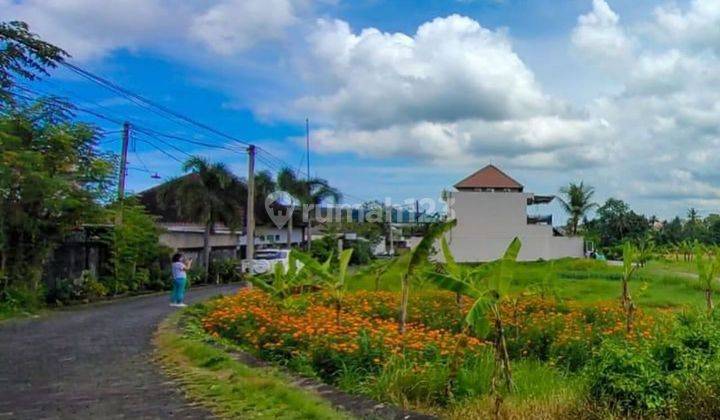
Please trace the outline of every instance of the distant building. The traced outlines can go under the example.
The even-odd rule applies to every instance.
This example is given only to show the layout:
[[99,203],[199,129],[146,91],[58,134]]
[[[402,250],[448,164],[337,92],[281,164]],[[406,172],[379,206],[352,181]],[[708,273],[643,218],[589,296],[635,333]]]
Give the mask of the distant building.
[[583,257],[583,240],[579,237],[565,237],[556,229],[552,227],[552,215],[528,215],[527,211],[528,205],[551,203],[555,196],[545,196],[524,192],[524,186],[493,165],[488,165],[460,181],[454,186],[457,191],[448,193],[447,199],[457,221],[457,225],[447,236],[452,253],[459,262],[474,262],[489,261],[500,258],[513,238],[517,236],[522,242],[519,260],[530,261],[540,259],[555,259],[565,257]]
[[[158,216],[158,225],[165,230],[160,236],[160,242],[173,250],[194,257],[197,261],[202,256],[204,225],[183,217],[175,205],[161,206],[158,194],[161,188],[168,183],[164,183],[139,193],[137,197],[151,215]],[[240,227],[233,231],[227,226],[220,224],[215,224],[209,239],[211,250],[211,260],[230,258],[245,258],[247,240],[244,227]],[[256,202],[255,209],[256,226],[254,242],[257,249],[272,247],[277,248],[283,248],[287,247],[288,228],[277,228],[272,222],[264,206]],[[303,243],[302,230],[305,226],[300,213],[296,211],[293,216],[293,227],[291,235],[292,246],[298,246]],[[197,175],[189,174],[169,182],[176,182],[180,179]],[[280,212],[287,211],[277,205],[272,205]],[[242,208],[240,213],[244,215]]]

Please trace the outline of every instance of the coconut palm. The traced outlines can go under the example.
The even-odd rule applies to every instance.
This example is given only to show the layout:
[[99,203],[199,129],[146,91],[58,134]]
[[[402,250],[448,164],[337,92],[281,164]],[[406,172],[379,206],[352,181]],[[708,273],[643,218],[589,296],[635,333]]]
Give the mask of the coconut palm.
[[[277,187],[291,195],[296,201],[292,205],[312,205],[316,206],[328,200],[336,203],[340,201],[342,197],[340,191],[333,187],[324,179],[316,178],[302,179],[291,169],[287,167],[281,170],[277,175]],[[311,238],[310,231],[312,218],[310,217],[307,222],[307,249],[310,249]],[[288,248],[291,243],[292,218],[289,218],[288,225]]]
[[233,230],[242,224],[242,201],[244,186],[240,180],[222,163],[212,163],[200,157],[192,156],[182,166],[183,171],[190,174],[169,182],[160,189],[158,196],[159,204],[163,207],[174,207],[180,216],[203,225],[203,253],[201,263],[206,276],[209,270],[210,252],[210,237],[217,223],[223,223]]
[[593,187],[580,182],[579,184],[571,183],[567,186],[560,189],[560,193],[564,196],[559,198],[563,209],[567,212],[570,217],[568,222],[570,234],[576,235],[579,223],[586,215],[590,210],[598,205],[591,200],[595,192]]

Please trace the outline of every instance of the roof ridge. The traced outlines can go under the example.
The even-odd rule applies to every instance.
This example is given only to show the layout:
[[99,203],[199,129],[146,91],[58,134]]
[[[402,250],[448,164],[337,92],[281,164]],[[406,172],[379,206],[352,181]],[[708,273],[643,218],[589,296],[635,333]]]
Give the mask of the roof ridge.
[[[499,168],[492,164],[488,164],[474,172],[454,185],[455,188],[524,188],[522,184]],[[482,179],[483,176],[487,177],[487,180]]]

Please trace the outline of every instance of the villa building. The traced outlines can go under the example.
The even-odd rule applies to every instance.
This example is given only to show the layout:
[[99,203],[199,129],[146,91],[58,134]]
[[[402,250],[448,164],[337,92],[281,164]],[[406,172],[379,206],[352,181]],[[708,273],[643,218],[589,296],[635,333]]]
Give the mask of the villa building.
[[568,257],[582,257],[584,253],[582,237],[566,237],[552,226],[552,215],[528,215],[528,205],[549,204],[555,196],[545,196],[524,192],[524,186],[493,165],[488,165],[460,181],[454,186],[457,191],[449,193],[447,199],[453,216],[457,219],[457,225],[447,236],[448,242],[455,258],[460,262],[478,262],[494,260],[500,258],[514,237],[518,237],[522,243],[519,260],[530,261],[541,259],[547,260]]

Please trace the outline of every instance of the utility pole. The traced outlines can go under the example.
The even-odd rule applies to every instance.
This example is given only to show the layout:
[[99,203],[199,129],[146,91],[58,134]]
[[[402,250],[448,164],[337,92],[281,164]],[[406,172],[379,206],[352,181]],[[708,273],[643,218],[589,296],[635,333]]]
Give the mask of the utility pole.
[[125,192],[125,188],[127,169],[127,160],[130,126],[130,122],[125,121],[123,125],[122,138],[121,158],[119,171],[118,194],[118,203],[119,207],[115,216],[115,224],[119,226],[123,221],[123,211]]
[[121,203],[124,199],[125,195],[125,185],[127,166],[127,159],[130,127],[130,123],[126,121],[123,125],[122,146],[120,165],[119,172],[118,199]]
[[395,252],[394,247],[393,228],[392,223],[392,207],[390,206],[385,208],[389,211],[386,216],[388,221],[389,235],[389,249],[388,251],[389,255],[394,256]]
[[246,259],[250,260],[250,275],[252,275],[253,268],[254,248],[254,241],[255,219],[254,211],[255,187],[254,173],[255,159],[255,146],[250,144],[247,149],[248,155],[248,168],[247,203],[246,208],[247,212],[246,217]]
[[[307,166],[306,181],[308,192],[307,190],[307,195],[308,199],[311,195],[310,174],[310,151],[309,146],[310,142],[309,131],[309,118],[306,118],[306,144]],[[310,251],[311,247],[311,225],[312,217],[308,212],[307,231],[307,251]],[[319,210],[315,209],[316,213]]]

